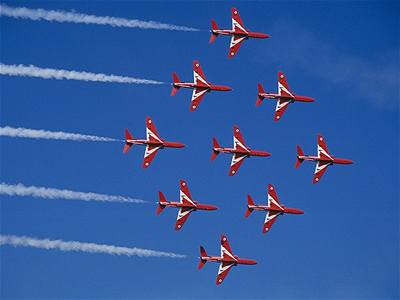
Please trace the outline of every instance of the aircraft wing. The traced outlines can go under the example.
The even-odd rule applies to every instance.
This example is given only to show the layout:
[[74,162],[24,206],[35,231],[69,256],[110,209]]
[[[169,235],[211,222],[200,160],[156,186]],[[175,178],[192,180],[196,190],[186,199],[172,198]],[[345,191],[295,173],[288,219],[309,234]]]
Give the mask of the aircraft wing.
[[208,88],[194,88],[193,91],[191,100],[190,111],[193,112],[199,105],[203,98],[205,94],[208,90]]
[[268,207],[275,210],[284,210],[279,200],[274,187],[272,184],[268,184]]
[[316,167],[313,179],[313,183],[315,183],[319,182],[321,178],[326,171],[328,167],[331,163],[328,161],[329,162],[323,161],[318,161]]
[[236,261],[236,258],[235,258],[232,250],[229,243],[227,238],[225,234],[221,235],[221,257],[224,258],[228,258],[234,260],[232,261]]
[[143,163],[143,168],[145,168],[149,167],[149,166],[153,160],[157,152],[161,147],[162,146],[147,145],[145,152]]
[[289,97],[294,97],[294,95],[291,91],[287,81],[284,73],[282,72],[278,72],[278,94],[282,96]]
[[178,213],[177,219],[175,227],[175,230],[179,230],[181,229],[188,218],[190,214],[194,209],[193,208],[181,207]]
[[292,101],[288,101],[280,99],[280,100],[277,101],[277,103],[274,116],[274,121],[278,121],[282,116],[285,111],[291,102]]
[[317,147],[318,157],[324,159],[328,160],[332,160],[333,159],[330,153],[323,137],[319,134],[317,137]]
[[247,155],[245,154],[241,154],[235,153],[232,158],[231,164],[229,172],[229,176],[232,176],[236,174],[239,168],[243,162]]
[[232,30],[236,32],[236,33],[247,34],[247,31],[244,26],[239,13],[237,9],[236,8],[232,8]]
[[236,55],[237,52],[241,45],[241,44],[245,39],[245,37],[232,35],[230,44],[230,48],[228,53],[228,57],[231,58]]
[[282,212],[272,211],[267,211],[266,217],[264,223],[263,229],[263,233],[265,233],[269,231],[273,224],[276,220],[277,218],[281,213]]
[[196,204],[196,203],[192,198],[190,192],[188,188],[187,182],[184,180],[180,180],[180,202],[185,204],[195,206]]
[[147,140],[149,141],[162,142],[162,140],[158,133],[153,121],[150,117],[146,117],[146,132]]
[[239,127],[238,126],[234,126],[234,130],[233,145],[234,149],[238,149],[240,150],[247,151],[249,150],[245,143],[243,138]]
[[207,81],[200,64],[199,61],[195,60],[194,62],[193,60],[193,67],[194,83],[197,85],[202,85],[206,87],[209,87],[210,85],[208,81]]
[[220,266],[219,267],[218,274],[216,280],[216,284],[218,285],[222,283],[228,274],[230,270],[234,265],[234,262],[221,262]]

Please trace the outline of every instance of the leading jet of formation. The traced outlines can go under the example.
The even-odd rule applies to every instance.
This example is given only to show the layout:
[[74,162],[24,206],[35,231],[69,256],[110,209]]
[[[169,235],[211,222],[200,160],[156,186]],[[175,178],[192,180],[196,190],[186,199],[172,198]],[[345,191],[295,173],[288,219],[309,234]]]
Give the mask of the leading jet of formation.
[[303,161],[313,161],[317,162],[316,167],[314,174],[313,181],[314,184],[320,181],[321,178],[329,166],[335,164],[352,164],[353,162],[352,160],[334,157],[330,153],[324,139],[322,135],[317,135],[317,148],[318,156],[309,156],[304,154],[300,146],[297,146],[297,158],[295,168],[298,168]]
[[258,94],[257,98],[256,105],[257,106],[261,105],[264,99],[265,98],[269,99],[273,99],[277,101],[274,117],[274,121],[279,121],[287,108],[291,103],[298,102],[314,102],[315,100],[313,97],[295,95],[293,91],[289,87],[285,74],[282,72],[278,72],[278,94],[265,92],[261,84],[258,82]]
[[243,162],[245,158],[253,156],[258,156],[267,157],[271,155],[270,153],[263,151],[253,150],[246,145],[243,138],[240,130],[238,126],[234,126],[233,148],[229,148],[221,147],[220,146],[216,138],[213,138],[213,147],[212,151],[211,160],[215,159],[219,153],[229,153],[233,154],[233,155],[229,172],[229,176],[232,176],[236,174],[239,168]]
[[254,210],[265,211],[267,212],[263,227],[263,233],[268,232],[279,215],[286,214],[304,214],[304,211],[294,208],[289,208],[280,203],[277,194],[273,185],[268,183],[268,201],[267,205],[254,204],[253,200],[249,194],[248,197],[248,203],[247,208],[245,214],[246,219]]
[[181,82],[175,71],[173,74],[173,82],[172,86],[171,96],[173,96],[177,93],[180,88],[188,88],[193,90],[190,107],[191,112],[195,111],[204,97],[205,93],[213,91],[231,91],[232,89],[231,87],[222,85],[215,85],[208,81],[207,81],[200,64],[196,59],[193,63],[193,68],[194,82]]
[[244,258],[239,258],[238,256],[234,255],[227,238],[226,235],[221,235],[221,256],[209,256],[205,250],[201,245],[200,248],[200,261],[197,269],[200,269],[204,266],[207,261],[214,262],[219,262],[220,264],[216,280],[216,284],[219,285],[223,282],[232,267],[238,265],[254,265],[258,262],[255,260]]
[[146,145],[146,149],[144,155],[143,168],[147,168],[153,160],[159,149],[168,148],[181,148],[185,146],[184,144],[176,142],[172,142],[166,141],[160,137],[154,124],[153,120],[149,116],[146,119],[146,133],[147,139],[134,139],[130,133],[128,129],[125,129],[125,144],[123,149],[123,153],[127,153],[133,145]]
[[159,216],[165,207],[175,207],[179,208],[179,210],[175,227],[175,230],[180,230],[188,218],[191,212],[198,210],[215,210],[219,209],[214,205],[204,204],[199,203],[194,200],[191,195],[186,180],[180,180],[180,201],[178,202],[167,201],[165,197],[162,192],[159,192],[159,200],[157,210],[156,212]]
[[238,11],[236,8],[232,8],[232,30],[226,29],[219,29],[214,19],[211,22],[212,27],[211,32],[211,36],[209,42],[213,43],[218,36],[219,35],[226,35],[231,36],[230,48],[228,53],[228,57],[231,58],[235,56],[242,42],[247,39],[252,38],[256,38],[263,39],[268,38],[271,36],[268,34],[256,32],[252,32],[245,28],[241,19]]

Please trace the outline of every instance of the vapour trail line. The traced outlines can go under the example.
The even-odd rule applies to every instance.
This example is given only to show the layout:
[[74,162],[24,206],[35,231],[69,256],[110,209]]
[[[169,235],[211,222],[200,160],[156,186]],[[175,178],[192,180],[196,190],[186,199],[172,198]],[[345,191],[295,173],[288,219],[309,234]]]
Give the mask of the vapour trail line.
[[21,138],[44,139],[64,140],[81,141],[104,142],[115,142],[121,140],[105,137],[104,137],[74,133],[70,133],[59,131],[54,131],[40,130],[24,128],[17,128],[7,126],[3,127],[0,127],[0,136],[8,137]]
[[16,247],[30,247],[51,250],[70,251],[92,253],[100,253],[112,255],[122,255],[130,257],[134,256],[143,257],[155,257],[178,258],[184,258],[187,256],[170,252],[166,252],[147,249],[122,247],[111,245],[90,243],[74,241],[53,240],[47,239],[39,239],[25,236],[5,235],[0,235],[0,246],[8,245]]
[[200,31],[195,28],[164,23],[153,21],[147,21],[106,16],[99,16],[80,13],[57,10],[32,9],[25,7],[13,7],[2,4],[0,6],[0,15],[9,17],[27,19],[38,21],[45,20],[51,22],[65,22],[87,24],[106,25],[114,27],[119,27],[162,30],[183,31]]
[[103,194],[96,193],[90,192],[84,192],[53,188],[46,187],[28,186],[23,185],[25,184],[20,183],[12,185],[2,182],[0,184],[0,195],[31,197],[46,199],[61,199],[68,200],[95,201],[108,202],[131,203],[139,204],[144,203],[148,203],[147,201],[124,196]]
[[9,65],[0,63],[0,75],[16,76],[25,77],[33,77],[45,79],[68,80],[72,80],[98,82],[136,84],[147,84],[157,85],[164,84],[164,82],[153,80],[144,79],[125,76],[114,75],[112,74],[109,75],[101,73],[95,73],[83,71],[79,71],[59,69],[47,68],[43,68],[32,65],[24,65],[20,64],[16,65]]

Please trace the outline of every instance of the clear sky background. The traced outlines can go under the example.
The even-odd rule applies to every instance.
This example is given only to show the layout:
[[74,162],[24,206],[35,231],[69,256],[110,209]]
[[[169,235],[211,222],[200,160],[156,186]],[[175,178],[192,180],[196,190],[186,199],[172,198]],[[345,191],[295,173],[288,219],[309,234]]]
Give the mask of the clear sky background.
[[[97,15],[151,20],[199,28],[199,32],[134,29],[82,24],[38,22],[1,17],[1,62],[7,64],[33,64],[37,66],[131,76],[170,82],[173,70],[184,80],[192,80],[192,59],[199,59],[210,82],[233,86],[233,92],[207,94],[196,112],[189,113],[190,90],[182,90],[174,97],[169,97],[170,85],[133,85],[1,76],[1,125],[72,132],[122,138],[126,126],[137,139],[145,136],[145,116],[151,115],[162,137],[185,143],[187,148],[161,150],[148,170],[141,169],[144,147],[134,146],[126,156],[122,154],[122,144],[1,138],[1,182],[24,184],[128,196],[148,200],[150,204],[122,204],[39,199],[1,196],[1,233],[144,248],[186,254],[186,259],[125,257],[1,246],[1,298],[204,298],[394,299],[399,297],[399,6],[397,2],[202,2],[2,1],[12,6],[68,10]],[[194,212],[181,232],[173,231],[177,210],[167,208],[159,218],[155,214],[158,191],[163,191],[168,199],[177,200],[180,178],[187,179],[193,197],[199,201],[220,206],[217,212]],[[246,27],[273,35],[270,39],[245,41],[234,60],[227,59],[229,37],[219,37],[214,44],[208,45],[210,21],[214,17],[221,28],[231,28],[230,7],[237,6]],[[213,135],[224,146],[232,146],[232,127],[239,124],[248,146],[273,153],[271,157],[247,159],[235,177],[227,177],[231,156],[221,155],[213,163],[209,160]],[[280,217],[268,235],[261,234],[264,213],[256,212],[244,220],[246,196],[249,192],[258,203],[266,203],[266,186],[274,183],[282,203],[305,210],[305,215]],[[295,93],[316,97],[316,103],[292,104],[278,123],[272,121],[275,102],[266,100],[261,107],[255,107],[257,82],[261,82],[266,90],[276,92],[278,70],[284,71]],[[235,266],[221,287],[214,284],[219,265],[209,262],[202,271],[197,270],[199,244],[211,254],[219,255],[219,236],[222,232],[227,234],[235,254],[258,260],[258,266]],[[316,133],[323,134],[333,155],[355,160],[355,165],[330,167],[318,185],[311,184],[314,164],[305,162],[298,170],[294,169],[296,145],[301,145],[306,154],[316,154]]]

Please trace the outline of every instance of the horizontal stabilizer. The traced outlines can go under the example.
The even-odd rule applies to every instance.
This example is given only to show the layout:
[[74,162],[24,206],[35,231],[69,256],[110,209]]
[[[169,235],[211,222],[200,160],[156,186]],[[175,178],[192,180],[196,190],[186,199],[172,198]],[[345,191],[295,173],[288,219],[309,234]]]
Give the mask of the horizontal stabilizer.
[[220,146],[216,138],[213,138],[213,148],[211,158],[211,160],[213,160],[218,156],[219,152],[219,151],[214,150],[217,148],[220,148]]
[[180,88],[180,87],[175,85],[175,83],[179,83],[180,81],[180,80],[177,74],[176,73],[175,71],[172,75],[173,77],[173,86],[171,92],[171,96],[173,96],[177,93]]
[[159,200],[157,209],[156,214],[159,215],[160,215],[163,210],[166,206],[161,204],[162,203],[168,202],[167,201],[165,197],[162,192],[159,192]]
[[[125,129],[125,141],[129,140],[133,140],[133,138],[128,129]],[[127,153],[132,145],[134,144],[126,142],[125,143],[123,150],[123,153]]]
[[247,218],[253,211],[253,209],[248,207],[250,206],[249,205],[254,205],[254,203],[250,195],[248,195],[247,200],[248,204],[247,209],[246,207],[245,218]]
[[257,106],[261,105],[263,100],[264,100],[264,97],[260,95],[263,94],[265,94],[265,92],[261,84],[262,83],[258,83],[258,94],[257,98],[256,105]]
[[295,168],[298,168],[303,161],[304,160],[299,158],[300,156],[304,156],[304,154],[300,146],[297,146],[297,157],[296,161]]
[[203,260],[202,257],[206,257],[208,256],[204,248],[205,247],[200,246],[200,260],[198,266],[199,271],[205,264],[206,262],[206,260]]
[[210,38],[209,43],[213,43],[217,37],[218,35],[218,34],[213,32],[213,30],[218,30],[218,27],[214,19],[213,21],[212,19],[211,23],[212,29],[211,33],[212,31]]

